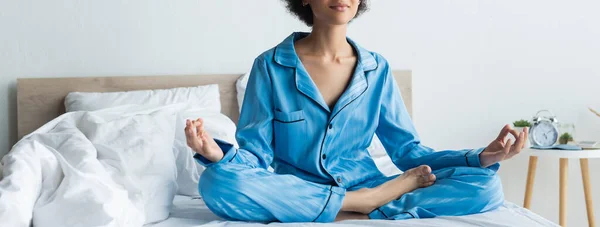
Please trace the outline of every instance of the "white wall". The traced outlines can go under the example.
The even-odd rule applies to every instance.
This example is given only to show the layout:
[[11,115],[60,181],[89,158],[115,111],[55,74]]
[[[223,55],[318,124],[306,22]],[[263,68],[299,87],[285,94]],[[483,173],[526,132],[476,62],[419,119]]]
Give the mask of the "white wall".
[[[577,136],[600,140],[600,120],[584,110],[587,105],[600,107],[600,68],[597,63],[600,58],[600,3],[593,0],[576,0],[570,1],[548,0],[519,1],[515,0],[491,1],[474,0],[452,1],[394,1],[372,0],[372,10],[351,25],[350,36],[363,46],[383,54],[396,69],[412,69],[414,73],[415,122],[425,143],[438,149],[486,146],[504,124],[520,118],[530,118],[538,109],[551,108],[562,121],[577,123]],[[286,13],[279,0],[261,1],[223,0],[217,1],[162,1],[154,0],[120,1],[116,0],[94,1],[63,0],[59,1],[5,0],[0,2],[0,144],[0,156],[6,153],[16,138],[16,77],[53,77],[226,73],[241,73],[248,70],[255,56],[275,45],[292,31],[308,29]],[[553,221],[558,222],[558,160],[540,157],[532,210]],[[501,172],[507,199],[518,204],[522,203],[528,157],[522,155],[503,164]],[[568,222],[570,226],[586,226],[586,220],[578,163],[571,162]],[[600,210],[600,183],[597,175],[600,161],[591,160],[595,205]]]

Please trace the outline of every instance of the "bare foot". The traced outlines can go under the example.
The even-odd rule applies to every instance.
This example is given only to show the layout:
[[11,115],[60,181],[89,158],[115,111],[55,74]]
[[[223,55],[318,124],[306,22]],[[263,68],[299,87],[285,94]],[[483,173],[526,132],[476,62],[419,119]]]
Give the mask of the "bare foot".
[[199,154],[205,158],[213,162],[219,162],[223,157],[223,152],[211,136],[204,130],[203,125],[203,120],[199,118],[200,119],[194,120],[187,120],[186,123],[185,133],[186,135],[187,145],[195,152]]
[[[391,181],[397,181],[402,180],[399,178],[411,179],[407,183],[412,183],[411,187],[412,189],[411,191],[415,189],[420,188],[431,186],[435,183],[436,177],[432,172],[431,168],[426,165],[422,165],[408,170],[398,177]],[[402,182],[406,184],[407,182]]]
[[375,209],[401,197],[403,195],[416,189],[433,185],[436,179],[430,167],[426,165],[421,165],[405,172],[401,175],[394,179],[386,182],[378,187],[372,188],[365,188],[349,193],[354,193],[353,198],[348,201],[345,200],[342,209],[344,211],[358,212],[364,214],[369,214]]

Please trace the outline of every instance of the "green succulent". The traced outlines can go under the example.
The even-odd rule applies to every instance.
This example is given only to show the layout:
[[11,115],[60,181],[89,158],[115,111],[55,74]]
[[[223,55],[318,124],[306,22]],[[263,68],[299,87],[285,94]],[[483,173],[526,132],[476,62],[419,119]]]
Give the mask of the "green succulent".
[[520,120],[513,122],[514,127],[530,127],[531,125],[529,121],[523,119],[521,120]]
[[567,133],[563,133],[560,137],[559,139],[559,143],[562,144],[567,144],[569,142],[573,141],[573,138],[571,134]]

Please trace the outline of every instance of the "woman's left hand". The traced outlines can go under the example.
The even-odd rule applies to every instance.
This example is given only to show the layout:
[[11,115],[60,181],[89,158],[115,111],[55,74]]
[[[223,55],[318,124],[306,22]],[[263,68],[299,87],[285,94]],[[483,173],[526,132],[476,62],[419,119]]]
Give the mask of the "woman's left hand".
[[[521,152],[522,148],[524,147],[528,137],[528,128],[524,128],[522,132],[518,132],[517,130],[513,129],[508,125],[505,125],[496,139],[489,144],[479,156],[482,167],[487,167],[499,162],[505,160],[509,159]],[[506,138],[510,132],[517,140],[513,142],[511,138],[506,142]]]

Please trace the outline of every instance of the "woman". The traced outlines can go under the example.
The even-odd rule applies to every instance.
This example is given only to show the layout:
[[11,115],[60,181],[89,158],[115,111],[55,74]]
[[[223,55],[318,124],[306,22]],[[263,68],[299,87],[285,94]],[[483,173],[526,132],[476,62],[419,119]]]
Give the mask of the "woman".
[[[267,51],[256,58],[250,76],[236,135],[240,148],[219,140],[215,140],[203,130],[201,119],[188,121],[186,129],[188,144],[196,153],[195,158],[207,168],[201,178],[199,189],[208,207],[218,216],[230,220],[269,222],[328,222],[347,219],[398,219],[434,217],[438,215],[461,215],[488,211],[501,205],[503,201],[501,183],[496,174],[498,163],[519,153],[527,137],[527,129],[519,133],[508,126],[504,127],[497,138],[486,148],[436,152],[420,144],[418,137],[404,105],[388,64],[379,54],[365,50],[346,37],[348,23],[367,8],[367,0],[286,0],[288,9],[313,29],[311,33],[294,33],[274,48]],[[398,176],[386,177],[378,171],[367,150],[375,132],[393,161],[404,173]],[[503,140],[510,133],[516,138],[515,142]],[[269,164],[274,168],[275,174],[267,171]]]

